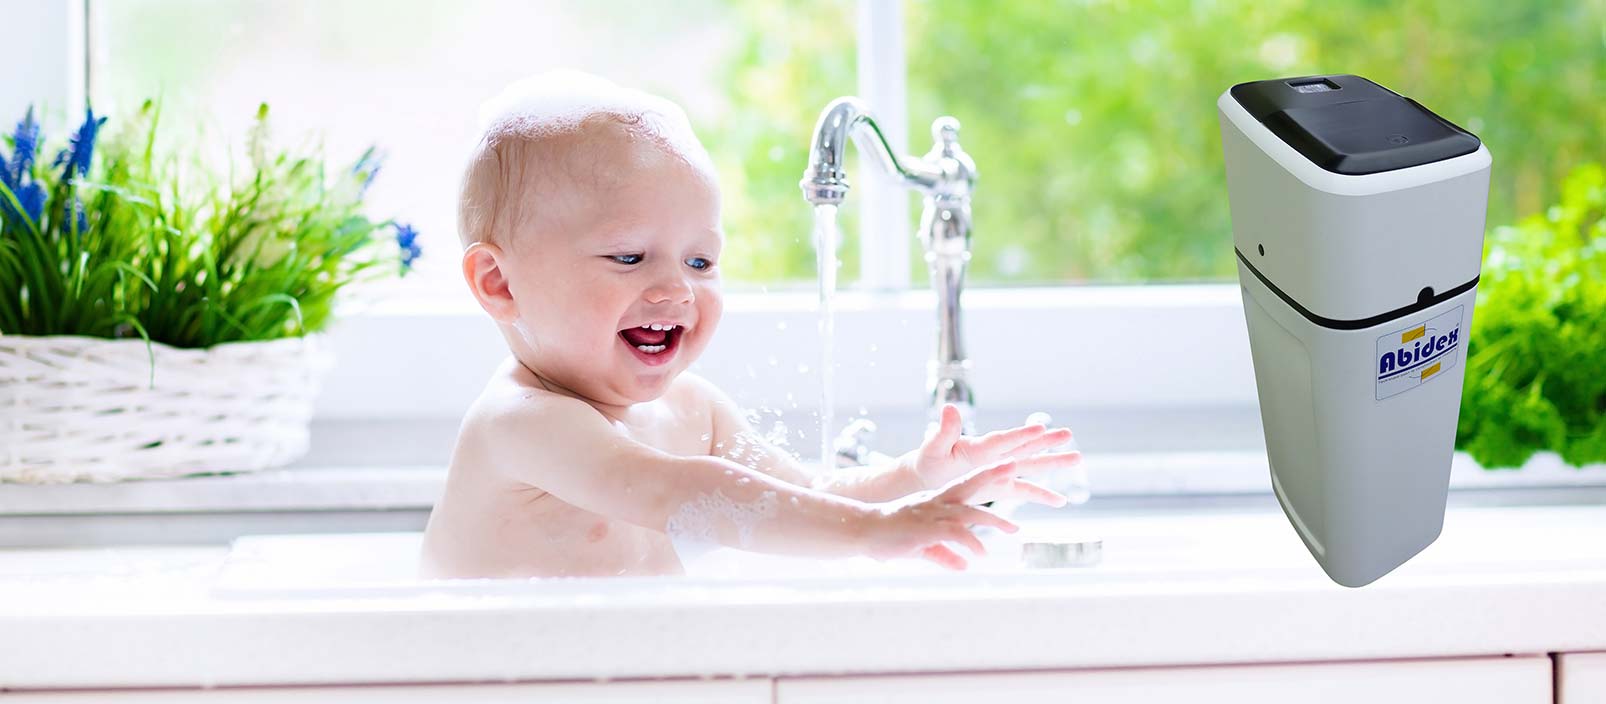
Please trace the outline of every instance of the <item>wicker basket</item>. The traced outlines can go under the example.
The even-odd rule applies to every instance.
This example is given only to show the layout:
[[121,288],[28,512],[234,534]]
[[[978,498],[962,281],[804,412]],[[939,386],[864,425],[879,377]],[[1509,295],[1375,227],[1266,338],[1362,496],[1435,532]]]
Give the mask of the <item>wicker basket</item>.
[[154,343],[155,367],[144,340],[113,340],[73,336],[0,336],[0,482],[61,483],[80,481],[104,482],[205,473],[251,471],[286,464],[307,451],[313,399],[333,360],[318,337],[224,344],[207,349],[181,349]]

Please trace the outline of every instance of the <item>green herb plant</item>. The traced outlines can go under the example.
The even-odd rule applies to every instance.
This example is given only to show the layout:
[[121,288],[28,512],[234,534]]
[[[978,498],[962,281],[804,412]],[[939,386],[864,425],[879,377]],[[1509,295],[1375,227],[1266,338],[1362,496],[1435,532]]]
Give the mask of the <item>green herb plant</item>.
[[1577,467],[1606,462],[1606,169],[1596,163],[1576,167],[1563,181],[1559,203],[1512,226],[1495,227],[1486,239],[1484,261],[1467,353],[1467,365],[1456,445],[1485,468],[1521,467],[1536,451],[1555,451],[1565,463]]

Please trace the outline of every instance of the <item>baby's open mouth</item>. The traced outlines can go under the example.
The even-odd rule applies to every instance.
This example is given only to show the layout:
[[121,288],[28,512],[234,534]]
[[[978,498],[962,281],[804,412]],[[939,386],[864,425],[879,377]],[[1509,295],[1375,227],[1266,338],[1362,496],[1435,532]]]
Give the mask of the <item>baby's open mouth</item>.
[[683,326],[675,325],[667,330],[638,327],[623,329],[619,334],[633,349],[649,357],[666,356],[678,346],[678,342],[684,330]]

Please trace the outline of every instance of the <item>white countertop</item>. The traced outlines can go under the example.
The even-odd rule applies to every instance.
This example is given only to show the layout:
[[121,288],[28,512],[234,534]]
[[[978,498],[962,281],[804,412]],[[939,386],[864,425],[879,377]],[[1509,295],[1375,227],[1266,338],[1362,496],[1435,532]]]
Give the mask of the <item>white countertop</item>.
[[989,535],[990,556],[959,575],[914,562],[804,561],[724,551],[693,564],[693,576],[651,579],[419,582],[409,579],[416,533],[249,538],[230,549],[178,547],[0,551],[0,688],[415,682],[909,672],[1396,658],[1606,650],[1606,506],[1452,507],[1441,539],[1406,565],[1361,590],[1336,586],[1321,573],[1269,496],[1263,508],[1232,512],[1167,512],[1148,515],[1040,514],[1022,517],[1029,536],[1098,536],[1104,540],[1104,562],[1094,567],[1033,571],[1018,566],[1018,536]]

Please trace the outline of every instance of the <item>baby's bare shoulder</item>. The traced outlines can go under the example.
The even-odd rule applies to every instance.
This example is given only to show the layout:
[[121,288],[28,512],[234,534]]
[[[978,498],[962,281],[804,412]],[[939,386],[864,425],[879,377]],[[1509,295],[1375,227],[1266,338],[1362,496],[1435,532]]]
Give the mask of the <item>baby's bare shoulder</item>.
[[619,434],[611,422],[590,405],[575,398],[507,381],[493,381],[475,401],[465,416],[460,435],[489,455],[516,455],[528,458],[544,450],[576,442],[592,442],[600,437]]
[[725,397],[724,392],[711,382],[697,374],[687,371],[678,376],[671,386],[665,398],[683,408],[692,409],[703,409]]

